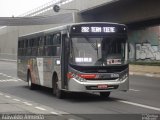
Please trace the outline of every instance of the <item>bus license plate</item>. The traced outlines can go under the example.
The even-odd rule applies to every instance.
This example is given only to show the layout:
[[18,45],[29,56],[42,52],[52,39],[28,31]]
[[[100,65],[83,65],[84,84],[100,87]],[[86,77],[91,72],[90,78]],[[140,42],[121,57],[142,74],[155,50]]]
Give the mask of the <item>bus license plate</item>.
[[99,89],[107,89],[108,87],[109,86],[105,84],[102,84],[97,86]]

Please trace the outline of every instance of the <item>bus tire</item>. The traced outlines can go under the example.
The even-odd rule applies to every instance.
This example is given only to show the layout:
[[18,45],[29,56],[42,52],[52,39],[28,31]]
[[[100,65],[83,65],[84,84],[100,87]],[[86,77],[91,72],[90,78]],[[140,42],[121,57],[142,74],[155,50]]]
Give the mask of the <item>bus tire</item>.
[[30,90],[34,90],[38,87],[36,85],[32,83],[32,80],[30,72],[28,75],[28,86]]
[[108,98],[110,94],[110,92],[100,92],[100,97],[104,98]]
[[53,77],[52,87],[53,91],[53,96],[54,94],[57,98],[61,99],[65,98],[65,94],[64,91],[59,89],[58,83],[58,79],[57,75]]

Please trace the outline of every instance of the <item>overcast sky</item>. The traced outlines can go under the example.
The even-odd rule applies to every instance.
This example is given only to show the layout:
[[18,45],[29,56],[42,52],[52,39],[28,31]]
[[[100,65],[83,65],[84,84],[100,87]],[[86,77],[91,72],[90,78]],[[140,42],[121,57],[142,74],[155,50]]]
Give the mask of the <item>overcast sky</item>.
[[31,10],[47,3],[52,1],[54,0],[0,0],[0,17],[6,17],[17,16],[27,12]]

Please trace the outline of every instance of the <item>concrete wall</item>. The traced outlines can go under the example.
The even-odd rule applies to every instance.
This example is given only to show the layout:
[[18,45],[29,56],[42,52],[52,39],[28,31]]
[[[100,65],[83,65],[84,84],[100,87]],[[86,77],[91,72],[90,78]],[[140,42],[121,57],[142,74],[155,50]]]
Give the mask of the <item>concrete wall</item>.
[[130,60],[150,62],[153,61],[160,61],[160,26],[155,26],[153,27],[148,27],[138,30],[130,31],[129,34],[130,50],[131,48],[130,56]]
[[0,58],[7,59],[16,59],[17,49],[16,50],[17,46],[17,35],[18,37],[17,27],[6,27],[2,29],[1,28],[0,37]]
[[109,5],[100,10],[101,9],[97,9],[97,12],[94,12],[100,16],[98,18],[97,16],[97,21],[109,21],[123,23],[130,23],[138,21],[149,20],[147,19],[152,19],[160,17],[160,7],[159,9],[160,4],[160,0],[121,0],[120,1]]

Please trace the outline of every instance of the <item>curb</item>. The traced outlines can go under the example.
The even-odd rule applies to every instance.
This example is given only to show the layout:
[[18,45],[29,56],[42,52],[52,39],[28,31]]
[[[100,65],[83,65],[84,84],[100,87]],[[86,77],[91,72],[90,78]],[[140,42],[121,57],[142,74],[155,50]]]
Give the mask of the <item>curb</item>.
[[136,72],[129,72],[129,75],[136,75],[149,77],[153,77],[160,78],[160,74],[156,74],[148,73]]

